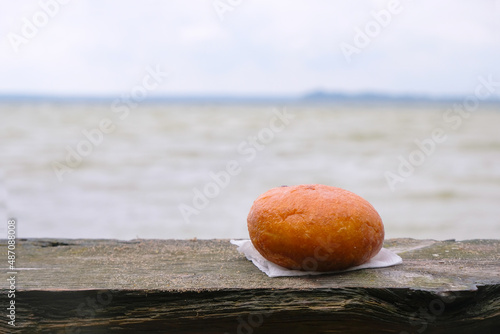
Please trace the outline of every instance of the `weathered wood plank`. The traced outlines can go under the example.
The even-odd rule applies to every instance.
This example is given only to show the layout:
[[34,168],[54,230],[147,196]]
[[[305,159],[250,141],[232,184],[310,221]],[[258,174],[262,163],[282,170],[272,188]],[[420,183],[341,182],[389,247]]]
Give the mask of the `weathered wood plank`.
[[[447,241],[392,239],[386,241],[384,246],[399,253],[404,262],[399,266],[350,272],[341,274],[304,277],[269,278],[244,258],[228,240],[63,240],[31,239],[18,241],[17,247],[16,316],[20,332],[100,333],[153,331],[171,333],[275,333],[279,331],[290,333],[316,332],[320,333],[373,332],[400,333],[427,333],[468,332],[496,333],[500,326],[500,240]],[[0,330],[12,330],[3,320]],[[6,247],[6,241],[1,240],[2,247]]]

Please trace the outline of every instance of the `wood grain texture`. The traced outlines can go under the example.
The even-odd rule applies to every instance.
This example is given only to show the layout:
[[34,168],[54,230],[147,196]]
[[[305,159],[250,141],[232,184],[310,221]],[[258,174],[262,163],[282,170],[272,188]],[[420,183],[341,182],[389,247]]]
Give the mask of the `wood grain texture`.
[[[402,239],[387,239],[383,247],[395,250],[403,259],[403,264],[394,267],[363,270],[339,274],[304,277],[269,278],[248,261],[226,240],[68,240],[31,239],[17,241],[16,333],[142,333],[360,333],[497,333],[500,328],[500,240],[445,241]],[[0,332],[13,332],[3,313]],[[6,297],[7,291],[5,282],[1,294]],[[2,249],[6,249],[6,240],[0,240]]]

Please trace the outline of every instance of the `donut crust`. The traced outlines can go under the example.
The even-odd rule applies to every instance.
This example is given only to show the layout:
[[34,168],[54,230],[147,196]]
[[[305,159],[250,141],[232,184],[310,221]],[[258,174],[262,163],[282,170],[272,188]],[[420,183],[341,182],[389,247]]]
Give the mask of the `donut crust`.
[[384,227],[380,216],[370,203],[361,197],[344,189],[318,184],[308,185],[286,186],[271,189],[258,197],[251,208],[247,221],[250,238],[254,246],[264,258],[285,268],[302,270],[325,271],[342,270],[365,263],[379,252],[382,247],[384,239]]

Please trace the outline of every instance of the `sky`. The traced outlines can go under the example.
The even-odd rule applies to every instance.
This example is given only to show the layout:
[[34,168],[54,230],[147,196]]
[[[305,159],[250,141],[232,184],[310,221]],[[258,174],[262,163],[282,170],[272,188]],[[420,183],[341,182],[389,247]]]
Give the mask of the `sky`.
[[89,1],[59,0],[17,1],[0,0],[2,4],[0,15],[0,95],[108,96],[139,93],[142,86],[149,95],[190,96],[292,96],[318,90],[349,93],[373,92],[394,94],[469,95],[478,82],[478,76],[490,76],[500,82],[500,0],[346,1],[308,0],[180,0],[158,1],[151,0]]

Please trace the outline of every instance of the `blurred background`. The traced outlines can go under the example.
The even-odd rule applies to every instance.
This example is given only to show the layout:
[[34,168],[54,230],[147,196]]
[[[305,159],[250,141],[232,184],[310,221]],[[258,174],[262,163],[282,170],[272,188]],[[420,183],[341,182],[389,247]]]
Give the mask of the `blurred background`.
[[16,217],[18,237],[93,238],[247,238],[246,217],[254,199],[268,189],[283,185],[320,183],[348,189],[370,201],[384,220],[387,238],[399,237],[444,239],[500,238],[500,6],[500,1],[355,1],[298,0],[262,1],[197,0],[183,1],[41,1],[3,2],[0,17],[0,219],[0,232],[6,236],[8,217]]

